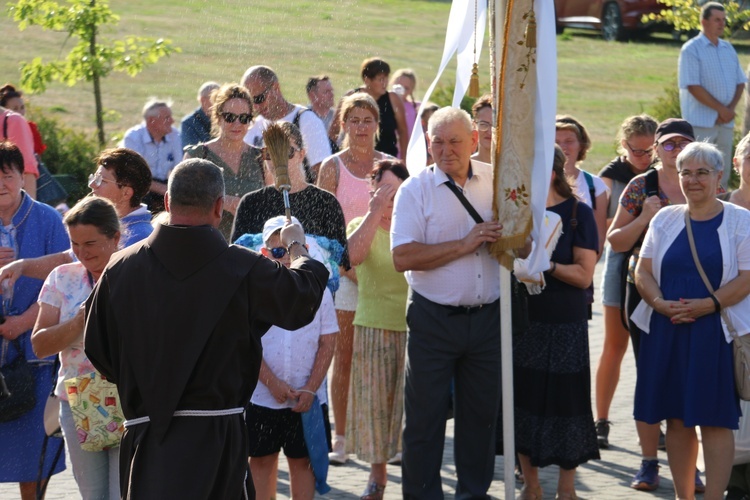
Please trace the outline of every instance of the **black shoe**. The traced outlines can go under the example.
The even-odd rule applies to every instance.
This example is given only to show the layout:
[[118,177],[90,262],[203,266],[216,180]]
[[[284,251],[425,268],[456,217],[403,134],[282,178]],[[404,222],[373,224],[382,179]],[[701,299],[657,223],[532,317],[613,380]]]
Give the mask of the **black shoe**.
[[734,487],[729,487],[727,490],[725,500],[746,500],[750,497],[744,493],[742,489]]
[[601,449],[608,449],[609,445],[608,438],[611,422],[605,419],[600,419],[595,422],[595,426],[597,438],[598,446]]

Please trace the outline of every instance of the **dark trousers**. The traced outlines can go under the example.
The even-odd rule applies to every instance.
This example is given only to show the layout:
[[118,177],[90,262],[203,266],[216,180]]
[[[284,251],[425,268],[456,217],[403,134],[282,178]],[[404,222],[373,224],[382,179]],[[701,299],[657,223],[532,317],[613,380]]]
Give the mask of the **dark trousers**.
[[405,384],[405,424],[403,436],[402,489],[404,499],[442,499],[443,495],[440,474],[451,380],[455,382],[454,405],[454,457],[458,479],[456,499],[487,498],[494,471],[495,427],[500,398],[501,379],[499,305],[497,301],[480,309],[467,312],[453,310],[430,301],[412,291],[407,306],[407,320],[408,332]]

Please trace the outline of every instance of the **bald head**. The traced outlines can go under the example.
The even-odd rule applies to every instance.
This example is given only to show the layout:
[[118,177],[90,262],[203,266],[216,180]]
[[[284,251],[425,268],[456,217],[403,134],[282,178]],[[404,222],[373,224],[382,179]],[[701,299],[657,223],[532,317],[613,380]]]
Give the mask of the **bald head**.
[[269,86],[274,83],[278,82],[278,78],[273,69],[267,66],[257,65],[247,69],[242,78],[242,82],[245,87],[248,87],[248,81],[253,80],[265,86]]

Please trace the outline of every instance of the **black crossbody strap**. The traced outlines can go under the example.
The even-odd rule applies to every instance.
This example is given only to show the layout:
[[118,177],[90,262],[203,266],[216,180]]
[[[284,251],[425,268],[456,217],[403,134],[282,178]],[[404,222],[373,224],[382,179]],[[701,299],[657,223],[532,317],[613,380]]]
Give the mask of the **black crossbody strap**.
[[477,224],[485,222],[477,211],[471,204],[458,187],[452,182],[448,180],[445,184],[455,195],[471,216]]

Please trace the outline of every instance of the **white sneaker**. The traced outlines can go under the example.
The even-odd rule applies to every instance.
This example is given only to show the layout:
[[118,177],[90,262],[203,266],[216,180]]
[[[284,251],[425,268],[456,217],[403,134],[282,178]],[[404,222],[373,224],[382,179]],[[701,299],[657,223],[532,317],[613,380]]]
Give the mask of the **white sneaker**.
[[402,453],[399,452],[392,457],[386,462],[390,465],[401,465],[402,461]]
[[336,435],[333,442],[333,451],[328,454],[329,463],[333,465],[342,465],[346,463],[348,459],[347,455],[345,452],[345,436]]

